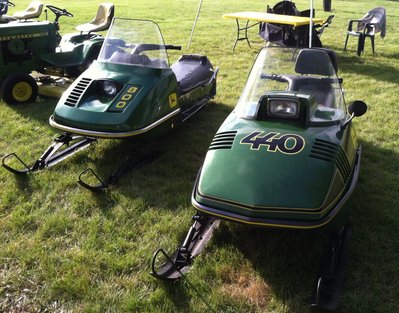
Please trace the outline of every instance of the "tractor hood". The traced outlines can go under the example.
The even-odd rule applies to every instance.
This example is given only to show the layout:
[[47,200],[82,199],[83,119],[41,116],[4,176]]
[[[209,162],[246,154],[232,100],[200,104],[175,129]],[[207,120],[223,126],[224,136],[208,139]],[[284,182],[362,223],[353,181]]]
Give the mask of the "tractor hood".
[[356,152],[355,143],[344,136],[338,124],[327,127],[305,127],[295,124],[250,120],[240,118],[233,112],[222,125],[211,143],[193,193],[193,203],[197,208],[206,207],[249,217],[266,217],[281,218],[303,218],[305,213],[306,218],[317,220],[329,213],[333,206],[344,193],[354,165]]

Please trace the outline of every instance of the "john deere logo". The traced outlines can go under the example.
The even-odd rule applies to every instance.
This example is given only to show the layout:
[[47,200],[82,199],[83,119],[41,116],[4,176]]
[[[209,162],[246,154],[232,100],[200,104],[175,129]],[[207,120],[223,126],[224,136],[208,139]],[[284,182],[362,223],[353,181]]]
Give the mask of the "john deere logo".
[[169,95],[169,104],[170,108],[172,108],[176,106],[177,104],[177,97],[176,93],[173,93]]

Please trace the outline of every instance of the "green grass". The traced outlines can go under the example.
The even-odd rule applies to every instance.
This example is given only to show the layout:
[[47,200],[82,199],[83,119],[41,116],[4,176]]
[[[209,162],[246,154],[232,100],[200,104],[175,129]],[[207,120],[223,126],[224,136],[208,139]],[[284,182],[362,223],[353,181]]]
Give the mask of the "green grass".
[[[220,67],[217,98],[179,129],[168,134],[157,142],[164,155],[151,164],[126,175],[117,186],[102,194],[94,194],[79,187],[76,182],[77,174],[89,166],[104,174],[109,174],[129,142],[105,140],[52,168],[20,178],[0,169],[0,312],[299,312],[310,312],[307,303],[314,281],[321,248],[326,238],[315,234],[266,231],[228,223],[223,223],[188,275],[175,284],[157,281],[149,275],[152,253],[160,246],[171,252],[181,242],[191,222],[190,218],[194,212],[190,204],[192,186],[209,144],[218,127],[235,105],[257,52],[263,43],[252,29],[251,34],[252,50],[240,41],[235,51],[231,50],[235,35],[235,21],[220,19],[223,13],[253,10],[264,11],[267,3],[260,1],[204,1],[191,48],[186,48],[198,4],[198,0],[130,1],[116,0],[116,16],[152,19],[160,23],[166,43],[183,45],[183,53],[205,53],[214,65]],[[337,50],[347,101],[362,99],[368,103],[370,109],[365,116],[354,121],[363,150],[360,183],[347,204],[351,208],[354,231],[340,312],[396,312],[399,307],[399,186],[399,95],[399,13],[396,1],[354,1],[332,0],[335,18],[322,37],[323,44]],[[58,133],[47,124],[57,100],[39,99],[35,104],[11,107],[1,102],[0,119],[0,157],[15,151],[27,160],[35,160]],[[356,40],[351,37],[347,53],[342,51],[349,18],[361,17],[368,9],[381,5],[387,8],[387,36],[382,40],[376,37],[376,55],[372,55],[370,45],[366,42],[365,53],[360,58],[355,55]],[[73,32],[75,26],[91,19],[99,1],[66,1],[57,0],[50,4],[66,8],[76,15],[73,19],[61,18],[61,33]],[[322,11],[322,1],[315,1],[317,16],[326,18],[329,14]],[[29,1],[20,0],[10,13],[25,7]],[[298,9],[307,9],[309,0],[297,0]],[[173,53],[170,61],[176,60],[179,54]]]

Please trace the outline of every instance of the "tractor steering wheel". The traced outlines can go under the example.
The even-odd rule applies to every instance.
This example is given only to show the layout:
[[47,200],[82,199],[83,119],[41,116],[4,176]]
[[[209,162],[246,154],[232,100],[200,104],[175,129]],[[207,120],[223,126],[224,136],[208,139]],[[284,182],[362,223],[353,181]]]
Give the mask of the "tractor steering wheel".
[[63,9],[56,7],[52,5],[46,5],[46,7],[52,11],[58,18],[61,16],[73,17],[73,14],[69,12],[65,9]]

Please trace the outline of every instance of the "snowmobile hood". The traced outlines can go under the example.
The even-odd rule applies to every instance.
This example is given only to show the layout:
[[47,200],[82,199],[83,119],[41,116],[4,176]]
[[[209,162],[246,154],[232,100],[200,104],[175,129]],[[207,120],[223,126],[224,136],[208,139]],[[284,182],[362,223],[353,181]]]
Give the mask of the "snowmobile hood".
[[51,125],[62,130],[97,137],[117,138],[130,136],[160,122],[162,119],[178,113],[177,96],[175,92],[177,88],[176,78],[172,70],[168,68],[163,69],[146,67],[135,65],[115,64],[96,62],[79,77],[62,96],[56,107],[53,115],[50,120]]
[[213,139],[208,151],[194,191],[194,198],[195,202],[205,205],[221,208],[244,210],[249,214],[259,212],[274,211],[277,217],[281,213],[294,213],[309,212],[314,213],[314,218],[319,218],[325,214],[343,193],[351,174],[355,159],[356,151],[356,143],[351,138],[343,137],[338,124],[327,127],[311,127],[294,124],[281,123],[277,121],[259,121],[240,118],[233,112],[225,121]]

